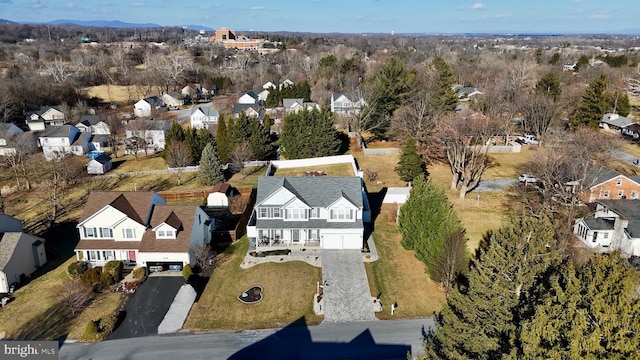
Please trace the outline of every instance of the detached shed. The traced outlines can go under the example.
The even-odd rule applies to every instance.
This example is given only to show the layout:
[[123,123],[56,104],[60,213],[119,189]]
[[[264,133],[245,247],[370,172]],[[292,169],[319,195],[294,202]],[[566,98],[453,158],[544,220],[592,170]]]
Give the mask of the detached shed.
[[43,239],[21,232],[7,232],[0,235],[0,293],[8,293],[10,285],[15,282],[19,284],[25,277],[30,275],[47,261]]
[[227,183],[217,183],[212,189],[210,193],[207,198],[207,207],[216,207],[227,208],[233,196],[233,188]]
[[87,164],[87,173],[91,175],[98,175],[103,174],[107,172],[112,169],[112,161],[110,156],[105,154],[101,154],[93,159]]
[[396,203],[400,205],[404,204],[408,198],[410,193],[411,187],[389,187],[387,191],[383,200],[383,204],[392,204]]

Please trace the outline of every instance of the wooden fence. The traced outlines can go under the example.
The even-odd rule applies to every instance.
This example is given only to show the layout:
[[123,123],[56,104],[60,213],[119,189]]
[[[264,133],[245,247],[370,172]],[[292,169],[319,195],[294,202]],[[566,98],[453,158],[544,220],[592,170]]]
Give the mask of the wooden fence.
[[168,201],[191,200],[195,200],[206,199],[210,191],[202,189],[204,190],[196,190],[175,192],[169,191],[161,191],[157,193]]
[[213,231],[211,242],[217,244],[227,244],[234,243],[246,234],[246,227],[253,211],[256,197],[256,191],[251,187],[241,187],[236,189],[240,192],[242,197],[247,199],[244,211],[234,229],[223,231]]

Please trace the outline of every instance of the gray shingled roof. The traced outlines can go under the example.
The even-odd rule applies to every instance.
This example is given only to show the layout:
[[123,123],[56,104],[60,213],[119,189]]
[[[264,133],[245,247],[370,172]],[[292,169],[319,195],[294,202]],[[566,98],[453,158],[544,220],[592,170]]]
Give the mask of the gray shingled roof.
[[587,174],[583,182],[583,186],[592,187],[599,184],[614,178],[622,174],[620,174],[602,166],[592,166],[587,170]]
[[88,126],[92,126],[97,124],[102,121],[101,117],[97,115],[86,114],[81,117],[80,122],[84,125]]
[[46,129],[41,135],[41,137],[48,137],[52,138],[57,137],[69,137],[69,135],[72,131],[72,129],[76,129],[75,126],[66,124],[68,125],[51,126]]
[[314,177],[288,177],[270,176],[268,177],[259,177],[256,204],[260,204],[267,198],[283,186],[296,195],[301,200],[311,207],[326,207],[328,206],[343,196],[353,203],[356,206],[362,208],[363,204],[361,185],[361,179],[358,177],[334,177],[330,176]]
[[603,116],[603,117],[601,121],[603,123],[621,128],[630,125],[634,123],[634,121],[628,118],[614,114],[608,113]]
[[201,110],[204,114],[204,115],[209,117],[214,116],[219,116],[219,111],[211,106],[204,106],[196,107],[192,108],[190,115],[190,116],[194,114],[196,111]]
[[640,220],[640,199],[612,199],[608,200],[597,200],[597,203],[601,204],[605,206],[625,219],[631,220],[634,219]]
[[304,99],[302,98],[286,98],[284,99],[283,100],[283,105],[285,108],[289,108],[293,106],[297,103],[298,104],[302,107],[304,103]]
[[587,226],[592,230],[613,230],[613,221],[602,218],[585,218],[584,221]]

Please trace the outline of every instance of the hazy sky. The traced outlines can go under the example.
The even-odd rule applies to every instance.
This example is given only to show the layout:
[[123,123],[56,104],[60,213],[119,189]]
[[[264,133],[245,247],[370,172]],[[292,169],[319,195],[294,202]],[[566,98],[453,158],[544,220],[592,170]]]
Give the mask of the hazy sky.
[[481,1],[449,0],[247,0],[240,1],[196,0],[0,0],[0,18],[20,22],[46,22],[58,19],[87,20],[117,20],[136,23],[154,23],[167,26],[184,25],[200,25],[215,28],[223,26],[240,31],[244,30],[359,33],[364,32],[391,33],[471,33],[475,32],[542,33],[610,33],[629,32],[640,33],[640,2],[636,0],[485,0]]

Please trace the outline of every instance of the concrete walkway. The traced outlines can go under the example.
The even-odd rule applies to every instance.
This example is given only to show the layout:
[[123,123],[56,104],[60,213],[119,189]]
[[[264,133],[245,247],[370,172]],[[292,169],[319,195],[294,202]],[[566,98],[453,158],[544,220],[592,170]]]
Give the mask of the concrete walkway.
[[324,322],[347,322],[376,320],[372,299],[363,261],[363,256],[360,250],[322,250],[321,256],[322,260],[324,291],[323,309],[325,317]]

